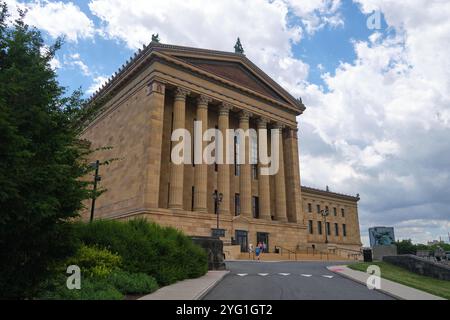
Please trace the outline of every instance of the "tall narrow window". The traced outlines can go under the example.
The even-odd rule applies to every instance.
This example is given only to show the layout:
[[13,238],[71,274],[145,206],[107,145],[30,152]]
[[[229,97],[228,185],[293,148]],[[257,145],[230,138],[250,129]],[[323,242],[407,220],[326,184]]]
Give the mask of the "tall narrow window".
[[313,234],[314,233],[313,230],[313,221],[311,220],[309,220],[309,234]]
[[259,218],[259,198],[257,197],[252,197],[252,208],[253,218]]
[[215,132],[215,149],[214,154],[215,152],[215,172],[218,172],[217,154],[218,143],[217,139],[219,126],[218,128],[217,124],[215,127],[216,131]]
[[322,225],[322,221],[318,221],[317,224],[318,230],[318,234],[321,235],[323,234]]
[[259,179],[258,178],[258,164],[257,166],[258,160],[258,145],[257,136],[253,135],[252,134],[250,138],[251,140],[251,157],[252,177],[255,180]]
[[197,120],[194,117],[193,124],[192,145],[191,154],[192,152],[192,162],[194,168],[195,166],[195,138],[196,140],[195,132],[195,124]]
[[335,230],[335,236],[339,236],[339,228],[338,223],[336,223],[334,224]]
[[333,209],[334,216],[337,216],[337,209],[335,206]]
[[312,213],[312,204],[310,203],[308,203],[308,212],[311,213]]
[[235,172],[235,176],[240,176],[240,170],[239,159],[240,155],[239,152],[239,146],[238,137],[235,136],[234,139],[234,150]]
[[341,212],[342,217],[345,217],[345,209],[343,208],[342,207]]
[[257,164],[253,164],[252,167],[252,179],[257,180],[258,180],[258,166]]
[[330,224],[328,221],[326,224],[326,232],[328,236],[331,236]]
[[329,213],[329,207],[327,205],[325,208],[325,211]]
[[321,214],[319,213],[321,213],[321,208],[319,204],[317,206],[317,213]]
[[342,226],[343,232],[343,236],[346,237],[347,235],[346,224],[343,224]]
[[192,190],[191,203],[191,211],[194,211],[194,200],[195,190],[195,186],[192,186]]
[[240,194],[235,194],[235,216],[239,216],[241,212],[240,201]]

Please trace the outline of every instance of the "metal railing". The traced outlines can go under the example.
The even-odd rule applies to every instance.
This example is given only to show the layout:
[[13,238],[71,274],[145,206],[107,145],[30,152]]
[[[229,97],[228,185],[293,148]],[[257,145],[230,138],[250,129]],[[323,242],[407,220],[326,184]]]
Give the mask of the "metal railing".
[[276,252],[278,248],[279,252],[280,253],[282,257],[284,253],[287,252],[289,260],[291,260],[291,255],[294,255],[295,260],[297,260],[297,252],[280,246],[275,246],[275,252]]

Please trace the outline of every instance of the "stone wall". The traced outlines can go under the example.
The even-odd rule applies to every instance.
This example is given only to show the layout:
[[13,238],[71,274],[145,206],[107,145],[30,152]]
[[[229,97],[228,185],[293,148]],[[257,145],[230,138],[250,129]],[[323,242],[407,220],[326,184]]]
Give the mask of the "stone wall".
[[412,255],[399,255],[397,256],[387,256],[383,257],[383,261],[393,264],[397,266],[405,268],[412,272],[422,275],[432,277],[438,279],[450,281],[450,267],[440,264]]

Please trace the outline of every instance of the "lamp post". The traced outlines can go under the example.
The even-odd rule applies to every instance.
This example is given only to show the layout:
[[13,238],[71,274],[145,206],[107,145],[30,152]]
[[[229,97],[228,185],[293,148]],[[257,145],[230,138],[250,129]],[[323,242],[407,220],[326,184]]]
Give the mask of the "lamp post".
[[329,231],[327,227],[326,217],[329,215],[329,211],[327,210],[321,210],[320,212],[324,219],[325,235],[325,243],[328,244],[328,231]]
[[98,159],[95,163],[91,163],[91,167],[96,169],[95,170],[94,183],[93,189],[92,202],[91,209],[90,222],[93,222],[94,218],[95,205],[96,197],[97,184],[100,180],[101,182],[101,177],[99,176],[99,172],[100,162]]
[[212,194],[215,206],[215,210],[217,217],[217,229],[219,229],[219,210],[220,204],[223,200],[223,194],[218,192],[216,189],[213,194]]

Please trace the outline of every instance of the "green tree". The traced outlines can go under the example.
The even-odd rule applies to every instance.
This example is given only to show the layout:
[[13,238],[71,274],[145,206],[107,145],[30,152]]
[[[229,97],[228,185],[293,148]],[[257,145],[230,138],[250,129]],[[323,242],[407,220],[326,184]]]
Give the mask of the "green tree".
[[399,241],[396,242],[397,250],[398,254],[416,254],[417,250],[416,246],[414,245],[410,239],[409,240],[405,240]]
[[58,83],[55,72],[49,65],[63,41],[58,40],[50,47],[46,47],[39,31],[26,25],[24,21],[25,12],[18,11],[20,16],[13,24],[7,22],[9,16],[6,4],[0,1],[0,298],[32,298],[39,284],[48,276],[54,264],[65,258],[75,250],[71,242],[70,221],[77,216],[82,206],[82,201],[90,197],[88,183],[80,180],[89,171],[85,159],[89,152],[89,145],[77,139],[79,131],[79,118],[86,117],[80,90],[70,95]]

